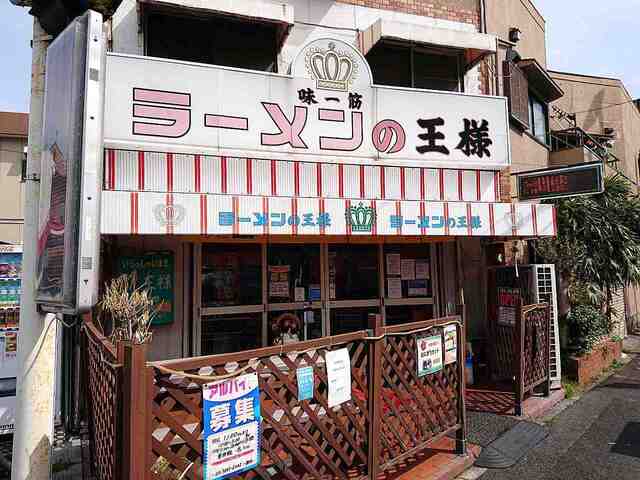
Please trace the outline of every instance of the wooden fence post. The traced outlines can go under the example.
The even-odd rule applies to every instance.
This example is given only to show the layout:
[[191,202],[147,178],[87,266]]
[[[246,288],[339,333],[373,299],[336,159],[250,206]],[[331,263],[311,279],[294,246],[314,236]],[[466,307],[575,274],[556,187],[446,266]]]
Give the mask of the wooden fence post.
[[147,465],[149,456],[147,446],[149,440],[148,433],[147,416],[151,414],[148,410],[148,384],[146,362],[147,344],[137,345],[125,342],[118,343],[119,357],[121,351],[124,362],[123,375],[122,415],[123,421],[122,438],[123,442],[122,457],[122,480],[141,480],[147,478],[148,474]]
[[522,312],[522,301],[521,299],[517,302],[515,333],[514,351],[515,383],[515,403],[514,412],[516,416],[523,416],[524,385],[524,374],[523,370],[524,364],[524,354],[526,327]]
[[[368,408],[370,418],[368,432],[368,479],[375,480],[380,472],[381,452],[380,445],[381,423],[382,381],[382,357],[384,345],[384,337],[383,339],[372,341],[369,348],[369,379]],[[372,329],[374,336],[379,336],[383,334],[382,316],[379,314],[369,314],[369,328]]]
[[466,407],[465,403],[466,381],[466,367],[465,363],[466,351],[466,327],[463,319],[463,323],[458,327],[458,366],[459,389],[458,396],[458,415],[461,426],[456,432],[456,453],[460,455],[466,455]]

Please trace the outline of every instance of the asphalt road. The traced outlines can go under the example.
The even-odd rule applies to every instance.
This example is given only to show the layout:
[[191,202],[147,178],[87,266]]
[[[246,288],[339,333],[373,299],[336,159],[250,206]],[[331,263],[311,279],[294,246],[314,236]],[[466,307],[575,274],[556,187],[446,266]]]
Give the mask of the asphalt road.
[[481,476],[481,480],[601,480],[640,480],[640,355],[636,354],[631,362],[602,384],[586,393],[576,402],[551,420],[549,424],[550,434],[545,440],[532,450],[513,467],[505,470],[488,470]]

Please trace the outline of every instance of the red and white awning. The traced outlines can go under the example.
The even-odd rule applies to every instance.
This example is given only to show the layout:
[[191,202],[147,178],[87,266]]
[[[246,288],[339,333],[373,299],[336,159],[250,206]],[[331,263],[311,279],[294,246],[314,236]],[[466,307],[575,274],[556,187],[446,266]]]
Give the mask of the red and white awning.
[[265,235],[394,235],[463,236],[551,236],[556,234],[555,212],[552,205],[499,203],[499,174],[491,171],[439,169],[276,160],[119,150],[107,150],[105,157],[105,184],[102,199],[102,234]]

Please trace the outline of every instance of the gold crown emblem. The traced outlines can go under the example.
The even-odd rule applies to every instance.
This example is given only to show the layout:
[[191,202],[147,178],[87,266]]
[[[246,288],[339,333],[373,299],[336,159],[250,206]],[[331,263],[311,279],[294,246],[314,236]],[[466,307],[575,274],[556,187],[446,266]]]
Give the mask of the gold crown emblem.
[[316,81],[316,88],[320,89],[340,91],[348,91],[350,84],[356,76],[357,70],[357,64],[349,53],[335,50],[335,44],[331,42],[326,50],[317,48],[310,50],[306,56],[306,63],[307,69]]

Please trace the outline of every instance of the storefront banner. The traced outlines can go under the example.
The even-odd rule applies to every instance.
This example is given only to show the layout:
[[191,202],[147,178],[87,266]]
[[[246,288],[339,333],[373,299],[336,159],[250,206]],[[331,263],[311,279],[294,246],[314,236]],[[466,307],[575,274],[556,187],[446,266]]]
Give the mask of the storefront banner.
[[552,236],[556,234],[555,211],[553,205],[496,203],[365,200],[271,197],[194,194],[166,194],[150,192],[127,192],[105,191],[103,195],[101,230],[103,234],[250,235],[300,235],[431,236]]
[[332,408],[351,400],[351,366],[349,352],[347,348],[326,352],[325,357],[328,386],[328,407]]
[[291,76],[171,60],[111,53],[107,55],[105,143],[114,148],[134,149],[144,146],[148,150],[190,154],[196,149],[208,154],[260,158],[279,156],[307,158],[314,162],[345,163],[500,170],[510,165],[508,105],[507,98],[373,85],[372,75],[366,59],[353,46],[338,39],[317,38],[302,46],[291,66]]
[[256,372],[213,383],[203,385],[203,404],[204,480],[216,480],[230,477],[256,467],[260,464],[260,400],[258,378]]
[[298,386],[298,400],[301,401],[305,400],[309,400],[313,398],[314,386],[314,378],[313,367],[308,366],[306,367],[302,367],[297,369],[296,373]]
[[457,361],[457,325],[447,325],[444,328],[443,336],[444,334],[444,366],[448,365]]
[[422,377],[426,375],[436,373],[442,369],[443,362],[442,353],[442,335],[434,335],[416,339],[417,349],[417,358],[418,376]]

